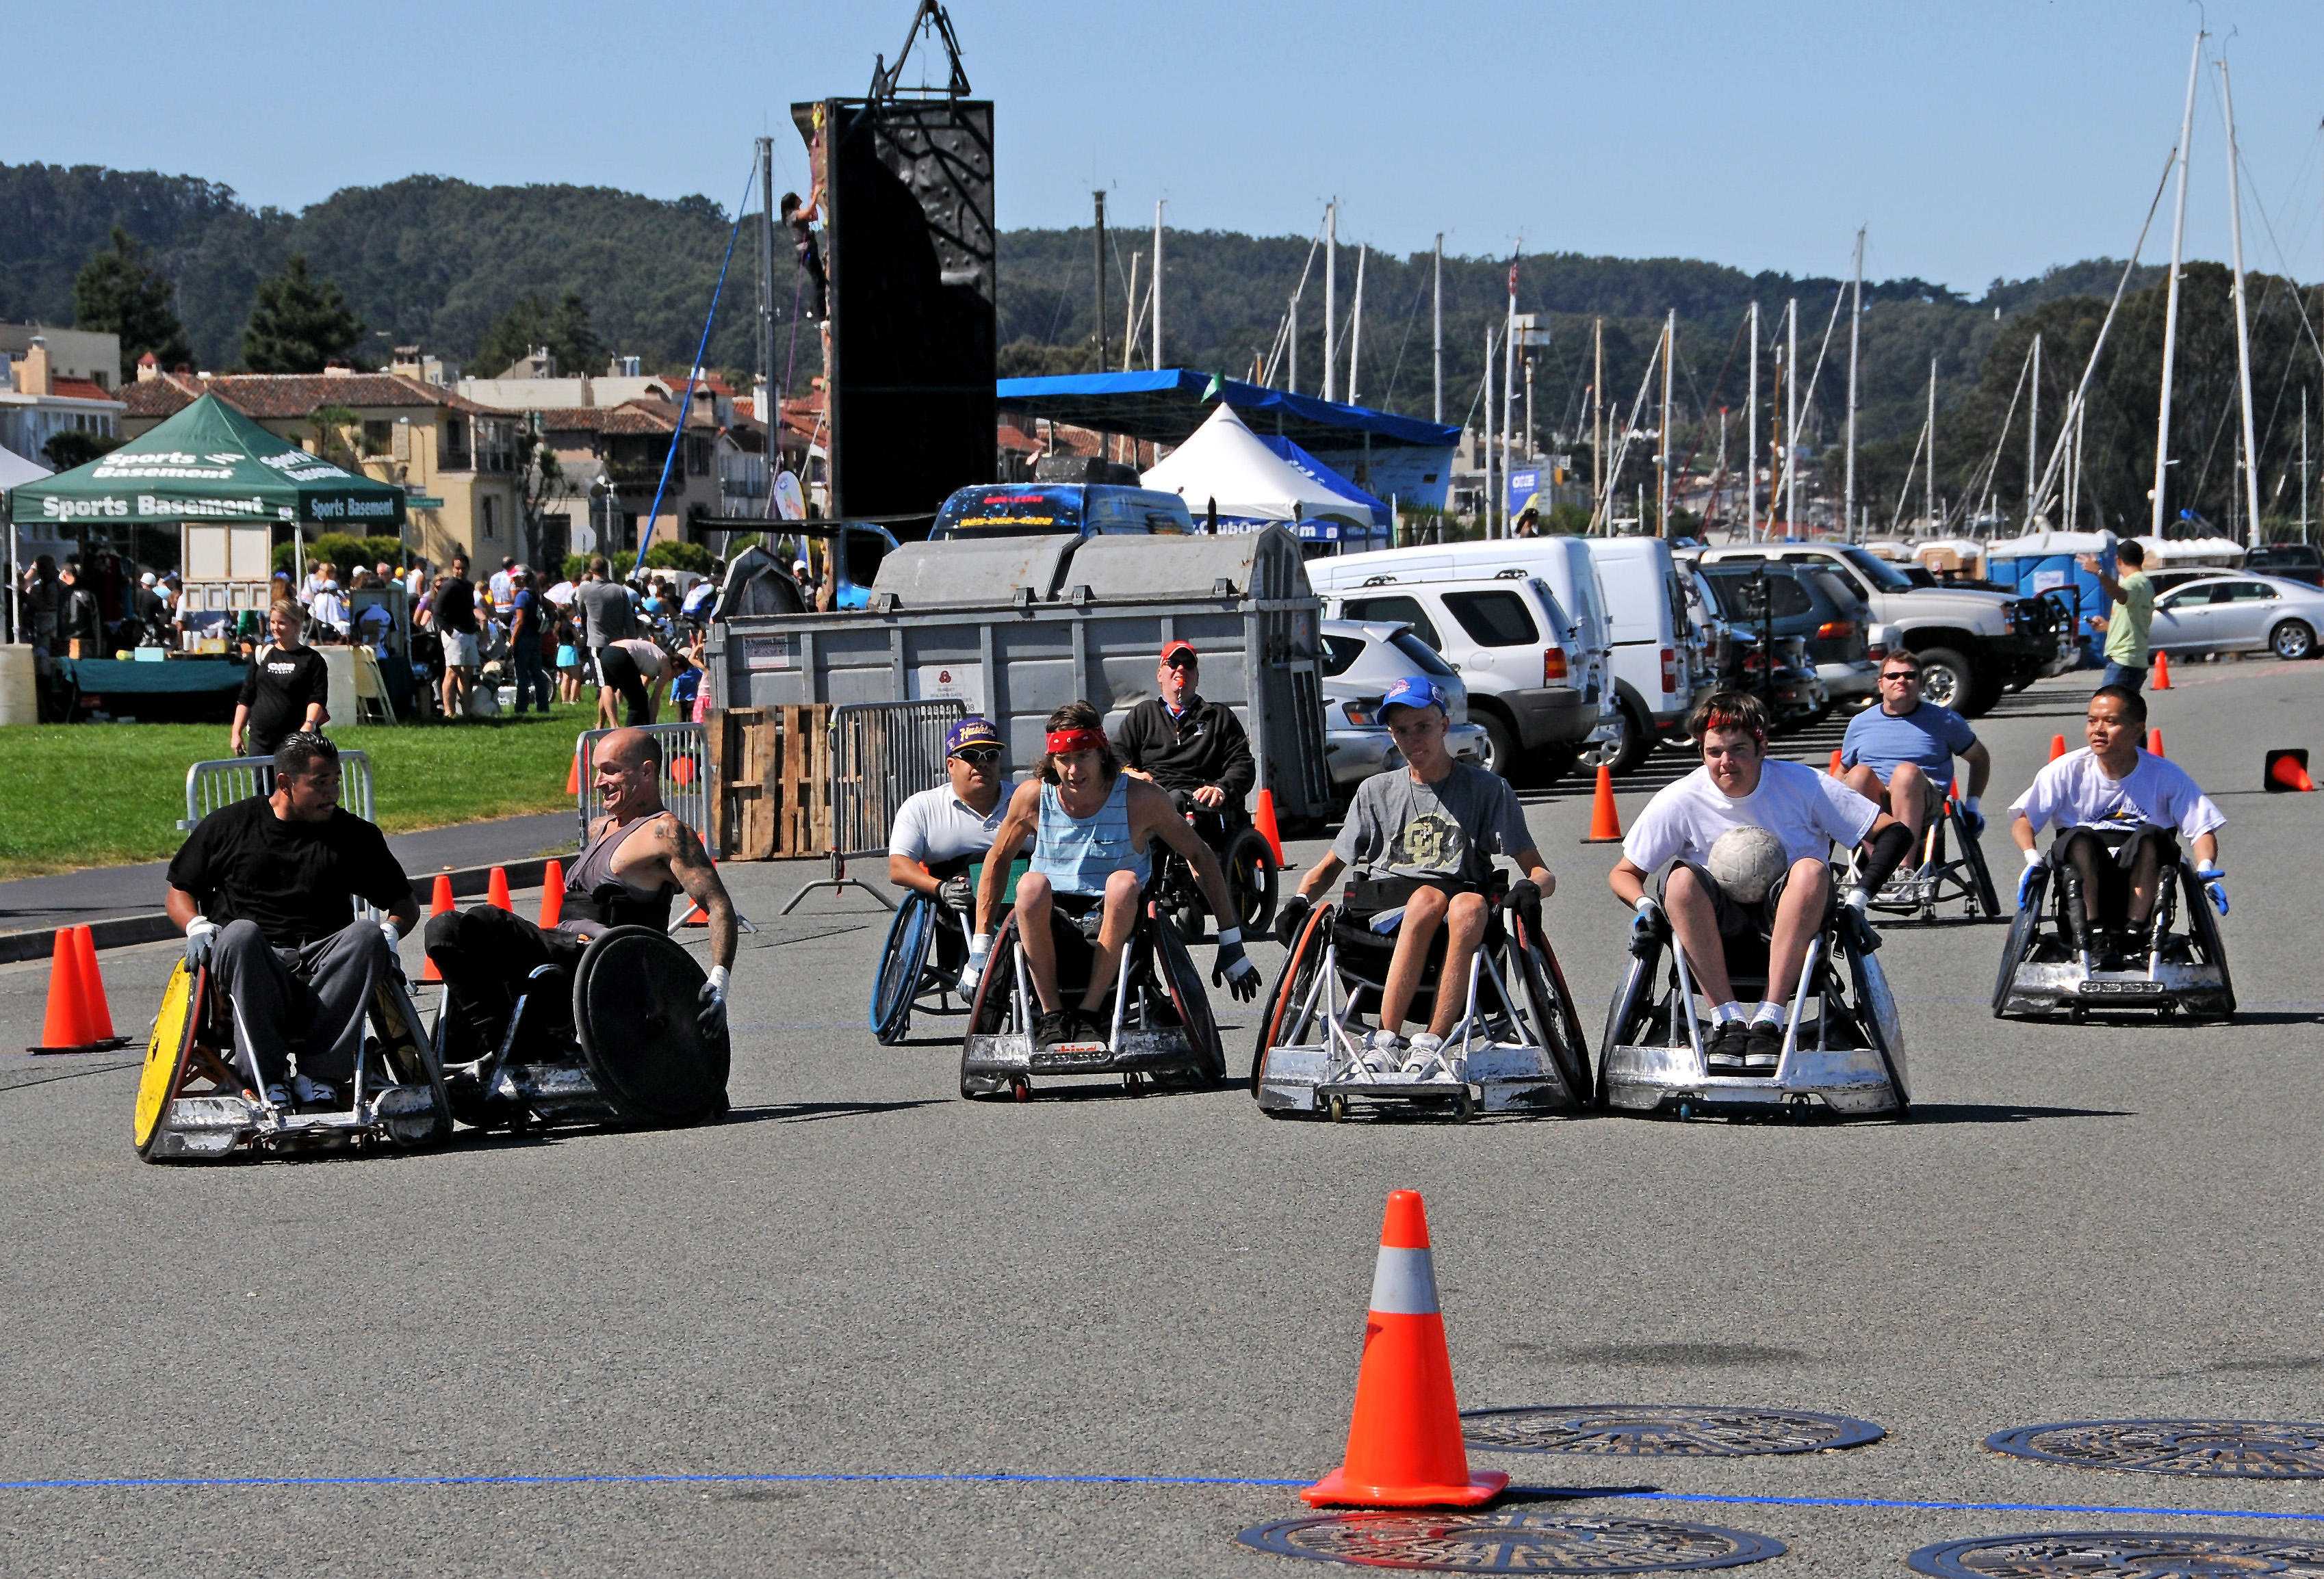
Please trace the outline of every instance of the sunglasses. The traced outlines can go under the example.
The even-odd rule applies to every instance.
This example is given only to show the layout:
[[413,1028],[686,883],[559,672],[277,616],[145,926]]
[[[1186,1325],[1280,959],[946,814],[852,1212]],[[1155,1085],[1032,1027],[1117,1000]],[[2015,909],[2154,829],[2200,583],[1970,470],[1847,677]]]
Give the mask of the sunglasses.
[[1922,675],[1918,670],[1900,671],[1884,673],[1878,677],[1885,682],[1891,681],[1901,682],[1904,681],[1920,682]]
[[1190,670],[1198,668],[1198,662],[1194,657],[1182,656],[1174,657],[1167,661],[1167,666],[1175,670]]
[[989,767],[998,762],[1003,752],[998,748],[964,748],[953,754],[956,758],[974,767]]

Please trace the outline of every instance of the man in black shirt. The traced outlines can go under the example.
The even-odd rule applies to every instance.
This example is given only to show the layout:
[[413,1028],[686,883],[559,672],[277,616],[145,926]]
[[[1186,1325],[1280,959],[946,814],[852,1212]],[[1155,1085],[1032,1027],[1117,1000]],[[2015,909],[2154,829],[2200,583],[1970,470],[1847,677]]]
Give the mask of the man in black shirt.
[[255,656],[244,680],[230,730],[229,755],[272,756],[285,739],[296,731],[315,732],[327,719],[327,670],[323,656],[300,642],[306,614],[295,602],[280,602],[269,613],[269,624],[273,641]]
[[[392,959],[398,939],[420,919],[408,879],[376,826],[338,807],[341,775],[336,746],[319,733],[291,734],[276,750],[272,794],[232,804],[202,819],[169,866],[166,912],[185,930],[188,965],[205,966],[231,1002],[237,1043],[254,1063],[269,1103],[334,1108],[354,1073],[371,997]],[[355,920],[350,895],[359,895],[392,917],[380,922]],[[289,1075],[292,1036],[303,1039],[296,1077]]]
[[475,589],[469,577],[469,561],[465,555],[456,555],[451,561],[450,574],[437,581],[429,619],[442,643],[444,669],[440,693],[443,712],[447,720],[463,718],[471,679],[480,663],[478,626],[475,610]]
[[1185,799],[1193,808],[1226,816],[1240,810],[1256,781],[1256,768],[1245,729],[1229,706],[1199,697],[1199,656],[1192,643],[1176,639],[1164,647],[1157,674],[1159,695],[1132,707],[1113,739],[1129,772]]

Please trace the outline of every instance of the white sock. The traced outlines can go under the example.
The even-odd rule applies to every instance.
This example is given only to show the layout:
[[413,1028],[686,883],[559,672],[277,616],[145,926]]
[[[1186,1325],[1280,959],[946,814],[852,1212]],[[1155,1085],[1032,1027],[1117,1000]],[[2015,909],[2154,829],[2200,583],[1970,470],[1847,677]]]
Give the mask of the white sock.
[[1745,1021],[1747,1012],[1738,1001],[1730,1000],[1714,1006],[1712,1012],[1714,1024],[1719,1024]]
[[1786,1024],[1787,1013],[1785,1005],[1778,1002],[1763,1000],[1752,1016],[1753,1023],[1757,1024],[1763,1023],[1771,1024],[1779,1030]]

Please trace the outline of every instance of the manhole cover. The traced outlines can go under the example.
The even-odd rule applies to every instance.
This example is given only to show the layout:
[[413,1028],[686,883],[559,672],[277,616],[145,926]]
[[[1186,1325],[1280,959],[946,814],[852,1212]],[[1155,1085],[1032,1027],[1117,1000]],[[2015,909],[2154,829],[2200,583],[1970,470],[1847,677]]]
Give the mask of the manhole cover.
[[1464,1438],[1471,1447],[1501,1452],[1550,1452],[1612,1456],[1731,1456],[1790,1454],[1851,1447],[1876,1441],[1885,1434],[1880,1427],[1860,1419],[1789,1410],[1723,1409],[1702,1406],[1618,1405],[1534,1406],[1468,1411],[1462,1415]]
[[2065,1423],[2017,1428],[1987,1437],[1985,1446],[2012,1455],[2103,1469],[2190,1476],[2270,1479],[2324,1478],[2324,1424],[2221,1420],[2132,1420]]
[[1738,1565],[1782,1555],[1786,1547],[1772,1538],[1716,1527],[1620,1519],[1557,1519],[1524,1511],[1466,1513],[1362,1512],[1302,1519],[1257,1527],[1239,1534],[1238,1541],[1259,1550],[1292,1557],[1365,1566],[1484,1573],[1625,1574],[1696,1570]]
[[2220,1579],[2250,1574],[2282,1574],[2291,1579],[2324,1579],[2324,1543],[2278,1540],[2232,1534],[2163,1534],[2143,1532],[2074,1532],[2007,1536],[1939,1543],[1915,1551],[1907,1561],[1914,1571],[1949,1579],[2031,1579],[2100,1576],[2109,1579]]

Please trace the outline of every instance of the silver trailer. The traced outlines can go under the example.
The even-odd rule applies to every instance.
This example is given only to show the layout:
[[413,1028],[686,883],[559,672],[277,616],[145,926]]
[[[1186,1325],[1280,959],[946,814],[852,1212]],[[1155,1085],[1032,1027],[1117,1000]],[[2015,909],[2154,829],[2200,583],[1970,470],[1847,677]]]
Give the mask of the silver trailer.
[[735,614],[715,620],[705,652],[715,706],[725,708],[958,699],[969,711],[991,717],[1008,736],[1010,766],[1020,773],[1041,756],[1047,716],[1061,703],[1084,699],[1104,711],[1111,732],[1132,705],[1155,694],[1157,657],[1165,642],[1184,638],[1199,649],[1204,696],[1230,705],[1249,730],[1260,788],[1272,791],[1277,818],[1286,825],[1316,823],[1333,811],[1323,743],[1318,601],[1310,589],[1296,539],[1279,527],[1234,536],[974,537],[902,545],[881,563],[864,610],[812,613]]

